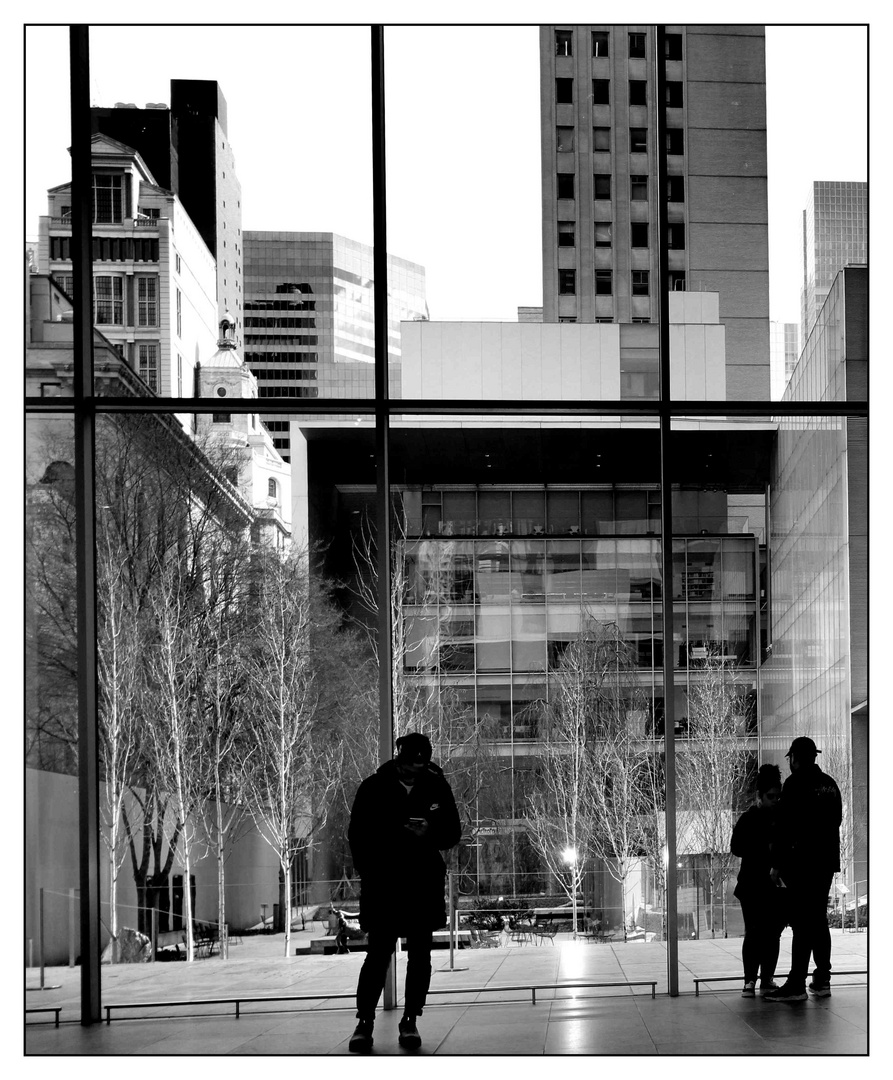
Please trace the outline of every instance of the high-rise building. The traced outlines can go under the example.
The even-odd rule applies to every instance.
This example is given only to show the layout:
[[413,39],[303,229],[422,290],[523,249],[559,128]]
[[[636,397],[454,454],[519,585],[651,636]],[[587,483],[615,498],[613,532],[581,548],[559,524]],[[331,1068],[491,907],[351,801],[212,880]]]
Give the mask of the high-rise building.
[[780,400],[782,396],[796,364],[799,354],[799,326],[795,323],[783,323],[773,319],[770,323],[770,354],[771,394],[772,400]]
[[[258,379],[260,397],[328,398],[371,397],[374,392],[374,269],[372,248],[334,233],[245,232],[245,360]],[[392,397],[400,394],[400,322],[428,319],[423,266],[388,255],[388,333],[389,381]],[[273,417],[263,418],[284,458],[289,459],[289,421]]]
[[804,347],[821,308],[838,272],[848,265],[867,264],[868,222],[868,188],[866,182],[814,181],[811,186],[802,222],[803,277],[801,295],[801,341]]
[[171,106],[148,102],[143,110],[131,104],[119,103],[113,108],[95,108],[90,111],[93,131],[103,133],[138,151],[158,184],[177,195],[217,264],[217,324],[228,314],[236,319],[235,345],[242,348],[242,280],[241,187],[236,173],[234,154],[227,138],[227,103],[218,83],[211,80],[171,80]]
[[[621,347],[633,356],[643,336],[624,327],[657,321],[658,226],[657,195],[655,32],[651,26],[541,26],[540,49],[543,229],[543,301],[545,322],[597,322],[621,324]],[[728,399],[769,397],[768,322],[768,256],[764,32],[761,26],[668,26],[666,35],[669,289],[715,292],[719,295],[719,320],[726,328]]]

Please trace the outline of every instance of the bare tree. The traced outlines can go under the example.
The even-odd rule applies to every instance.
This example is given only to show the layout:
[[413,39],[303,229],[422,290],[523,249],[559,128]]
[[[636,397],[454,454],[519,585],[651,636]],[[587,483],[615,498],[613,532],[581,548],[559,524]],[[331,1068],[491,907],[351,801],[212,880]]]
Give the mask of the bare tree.
[[686,807],[684,818],[696,849],[708,857],[707,869],[711,888],[711,932],[716,936],[716,899],[720,896],[725,926],[725,884],[737,862],[728,849],[736,813],[740,810],[748,766],[747,735],[748,709],[734,664],[713,650],[704,659],[694,662],[688,700],[688,741],[678,754],[680,805]]
[[570,899],[574,900],[582,882],[585,860],[593,849],[598,822],[593,762],[588,744],[595,731],[595,690],[604,680],[599,653],[582,634],[568,644],[550,681],[549,698],[541,726],[535,788],[528,798],[528,831],[535,850]]
[[99,741],[102,783],[105,795],[102,805],[103,825],[101,835],[107,851],[109,871],[110,932],[113,962],[118,961],[118,924],[117,901],[119,871],[126,856],[123,831],[123,814],[142,746],[138,710],[142,697],[144,671],[140,648],[141,636],[129,593],[125,586],[119,554],[108,543],[99,549],[97,598],[98,620]]
[[650,809],[649,756],[633,718],[642,713],[642,692],[637,683],[634,660],[630,648],[615,624],[604,624],[589,620],[581,645],[592,654],[589,663],[591,678],[588,688],[595,721],[588,740],[596,826],[592,834],[591,851],[602,859],[611,875],[621,887],[621,923],[626,934],[627,922],[626,901],[630,874],[645,852],[648,835],[648,817]]
[[[462,646],[455,643],[450,629],[456,607],[467,601],[467,584],[457,568],[454,541],[442,540],[409,541],[397,522],[391,552],[392,688],[395,738],[413,730],[427,735],[454,793],[460,818],[467,824],[479,818],[479,796],[484,789],[492,785],[500,764],[494,750],[495,732],[477,718],[473,703],[465,703],[450,682],[451,666]],[[374,533],[366,518],[353,542],[358,596],[368,615],[378,616],[378,575]],[[468,847],[459,845],[451,853],[452,868],[458,872],[460,860],[468,857]],[[370,648],[377,668],[378,652],[376,635],[369,633]],[[366,746],[370,745],[378,732],[366,731]],[[362,776],[351,777],[358,783]]]
[[311,614],[306,556],[295,554],[283,560],[276,552],[262,551],[255,556],[252,604],[252,648],[245,660],[253,694],[245,703],[248,752],[244,756],[244,782],[251,814],[261,835],[277,854],[285,887],[285,954],[289,956],[291,941],[291,875],[294,856],[325,823],[329,797],[341,769],[339,741],[315,725],[318,697],[311,647]]
[[206,793],[209,765],[205,735],[197,694],[199,652],[196,647],[197,622],[192,611],[195,598],[185,581],[179,561],[158,566],[152,597],[155,637],[148,650],[149,691],[147,696],[152,718],[149,728],[152,750],[152,761],[159,788],[168,795],[173,817],[163,816],[161,822],[172,850],[176,848],[175,833],[182,844],[182,864],[184,872],[184,913],[187,961],[194,959],[194,949],[191,877],[195,845],[198,839],[197,816]]

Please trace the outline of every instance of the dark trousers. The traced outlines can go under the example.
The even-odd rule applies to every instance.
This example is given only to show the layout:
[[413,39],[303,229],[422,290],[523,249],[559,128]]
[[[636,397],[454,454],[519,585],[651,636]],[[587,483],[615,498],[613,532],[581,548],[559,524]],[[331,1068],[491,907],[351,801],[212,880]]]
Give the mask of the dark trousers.
[[779,889],[772,892],[763,892],[740,899],[745,926],[745,934],[742,946],[742,957],[745,982],[755,982],[759,973],[761,980],[764,984],[772,980],[775,973],[779,952],[779,939],[786,923],[784,910],[779,897],[774,894],[785,891]]
[[[369,931],[367,953],[360,972],[357,989],[357,1017],[362,1020],[373,1020],[379,998],[383,990],[390,959],[395,950],[397,938],[401,936],[396,929],[384,928]],[[409,929],[405,935],[407,960],[405,984],[405,1013],[414,1016],[421,1016],[424,1007],[431,976],[431,963],[432,931],[428,929]]]
[[833,873],[817,872],[791,874],[784,880],[787,887],[790,921],[793,932],[791,968],[787,980],[799,987],[805,985],[811,953],[815,964],[814,975],[819,982],[828,981],[831,970],[831,939],[827,919],[827,902],[833,877]]

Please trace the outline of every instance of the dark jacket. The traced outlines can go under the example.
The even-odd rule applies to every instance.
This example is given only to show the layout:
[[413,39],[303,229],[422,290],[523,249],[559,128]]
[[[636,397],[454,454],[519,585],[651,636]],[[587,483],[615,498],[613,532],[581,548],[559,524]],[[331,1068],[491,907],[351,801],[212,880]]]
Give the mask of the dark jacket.
[[[360,785],[352,809],[348,835],[354,866],[361,878],[360,925],[364,931],[381,927],[393,927],[403,933],[414,927],[434,930],[446,925],[445,887],[446,867],[440,852],[456,845],[461,837],[461,824],[451,789],[440,768],[432,763],[417,778],[408,792],[400,781],[394,760],[384,764]],[[411,817],[425,818],[429,826],[426,836],[420,838],[404,827]]]
[[742,859],[734,895],[740,899],[757,899],[777,890],[770,878],[771,863],[770,848],[777,816],[776,808],[752,806],[739,818],[734,827],[731,840],[731,852]]
[[838,786],[832,778],[823,772],[816,763],[796,769],[784,783],[778,809],[777,823],[771,847],[772,863],[780,872],[782,879],[815,874],[820,875],[831,874],[840,870],[840,853],[839,830],[842,819],[842,801]]

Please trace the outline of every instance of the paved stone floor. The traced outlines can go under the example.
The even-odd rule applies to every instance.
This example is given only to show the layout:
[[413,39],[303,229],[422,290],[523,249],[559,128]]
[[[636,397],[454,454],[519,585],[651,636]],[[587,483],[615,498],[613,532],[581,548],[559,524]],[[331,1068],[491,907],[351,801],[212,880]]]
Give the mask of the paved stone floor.
[[[787,1006],[740,998],[740,982],[721,982],[695,996],[693,977],[739,975],[741,939],[679,942],[679,997],[667,995],[666,948],[664,944],[594,945],[558,937],[554,945],[510,945],[496,949],[455,951],[451,969],[449,951],[434,951],[432,989],[451,992],[432,995],[419,1025],[423,1055],[865,1055],[868,1051],[868,997],[865,977],[834,976],[832,997]],[[38,970],[26,971],[26,1008],[61,1005],[61,1027],[55,1028],[49,1016],[28,1015],[24,1041],[26,1055],[348,1055],[347,1042],[355,1023],[353,1001],[328,995],[353,994],[363,955],[327,956],[309,955],[309,931],[294,939],[299,955],[283,956],[283,936],[246,938],[231,948],[231,959],[212,958],[186,963],[102,967],[102,1003],[188,1001],[188,1007],[138,1007],[116,1014],[122,1018],[84,1028],[79,1022],[79,969],[47,968],[43,981],[60,988],[40,990]],[[630,982],[657,979],[657,999],[644,987],[539,990],[532,1005],[530,991],[504,989],[481,994],[473,988],[578,981]],[[867,968],[867,934],[833,933],[833,965],[837,972]],[[406,1055],[397,1045],[398,1011],[378,1011],[373,1056]],[[238,995],[314,994],[312,1001],[245,1004],[236,1020],[233,1005],[198,1005],[199,999]],[[783,936],[779,972],[785,973],[790,956],[790,931]],[[403,957],[398,960],[398,990],[402,993]]]

